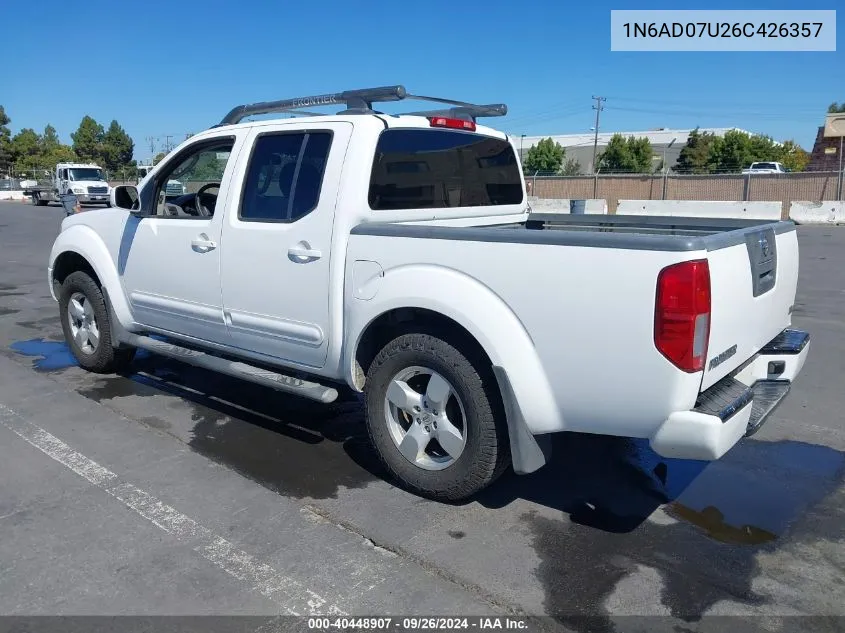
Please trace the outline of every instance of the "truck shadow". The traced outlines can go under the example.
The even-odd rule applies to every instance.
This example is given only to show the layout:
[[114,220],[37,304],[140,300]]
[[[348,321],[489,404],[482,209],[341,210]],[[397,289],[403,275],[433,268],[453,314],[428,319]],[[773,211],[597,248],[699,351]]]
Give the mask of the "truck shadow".
[[[281,493],[301,497],[334,496],[338,486],[361,487],[376,480],[390,481],[368,441],[360,396],[342,388],[339,400],[330,405],[312,402],[231,377],[141,352],[133,364],[132,373],[123,375],[133,383],[168,393],[191,403],[193,425],[190,447]],[[705,467],[706,463],[684,462],[673,464],[671,481],[660,481],[664,463],[641,443],[625,438],[578,434],[561,434],[554,438],[554,456],[542,470],[530,475],[517,476],[510,470],[495,484],[472,499],[454,505],[459,506],[477,502],[489,508],[505,507],[521,499],[570,514],[571,520],[606,532],[631,532],[673,494],[678,495]],[[80,392],[97,401],[126,394],[127,385],[108,381],[100,386]],[[140,395],[134,385],[131,392]]]
[[[639,441],[627,438],[561,432],[552,437],[553,452],[550,461],[534,474],[516,475],[510,468],[497,483],[479,494],[475,500],[488,508],[500,508],[522,499],[569,514],[571,521],[608,532],[623,533],[634,530],[659,507],[670,500],[667,464]],[[680,494],[708,465],[702,462],[682,462],[678,460],[677,468],[673,468],[671,485],[675,495]]]
[[[554,436],[552,461],[535,473],[517,476],[509,469],[497,482],[471,500],[456,505],[478,504],[491,509],[502,508],[523,500],[567,514],[571,522],[604,532],[617,534],[634,532],[661,507],[675,520],[694,525],[716,540],[738,544],[762,543],[776,539],[790,523],[842,478],[843,453],[826,447],[790,441],[772,442],[744,440],[717,463],[661,459],[642,440],[563,432]],[[345,390],[333,405],[324,405],[140,351],[128,374],[100,377],[78,390],[80,394],[106,405],[111,399],[169,394],[180,400],[167,405],[172,410],[188,406],[192,423],[190,430],[171,429],[171,420],[142,415],[138,421],[172,434],[198,452],[282,494],[298,497],[323,498],[336,496],[340,487],[360,488],[387,477],[368,442],[359,395]],[[38,371],[61,371],[77,365],[64,343],[36,339],[13,344],[12,350],[35,359],[33,365]]]

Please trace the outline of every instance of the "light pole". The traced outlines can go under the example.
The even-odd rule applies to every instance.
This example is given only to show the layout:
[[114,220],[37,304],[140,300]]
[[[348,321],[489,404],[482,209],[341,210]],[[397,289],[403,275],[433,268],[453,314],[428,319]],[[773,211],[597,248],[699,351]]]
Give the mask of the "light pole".
[[839,137],[840,141],[839,146],[839,162],[837,192],[837,200],[842,200],[843,188],[843,180],[845,180],[845,173],[843,173],[843,139],[845,139],[845,114],[835,113],[829,113],[826,118],[824,132],[824,137]]
[[520,163],[524,163],[523,145],[524,139],[526,136],[525,134],[521,134],[520,141]]
[[666,167],[666,153],[667,149],[671,148],[676,141],[677,141],[677,137],[674,137],[670,143],[665,147],[664,146],[662,164],[664,172],[668,171]]

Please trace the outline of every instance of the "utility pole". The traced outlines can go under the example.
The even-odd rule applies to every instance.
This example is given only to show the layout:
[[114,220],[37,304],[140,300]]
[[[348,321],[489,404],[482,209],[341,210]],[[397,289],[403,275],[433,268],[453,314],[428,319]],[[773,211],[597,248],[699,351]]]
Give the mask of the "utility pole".
[[591,107],[596,111],[596,116],[594,140],[594,145],[592,165],[594,175],[596,172],[597,144],[598,135],[599,131],[600,113],[603,109],[602,102],[606,101],[606,98],[599,96],[592,96],[592,99],[596,101],[596,104]]
[[170,152],[172,148],[171,141],[172,135],[166,135],[165,138],[165,152],[168,153]]
[[156,138],[151,136],[149,136],[145,138],[145,139],[149,145],[151,158],[155,156]]

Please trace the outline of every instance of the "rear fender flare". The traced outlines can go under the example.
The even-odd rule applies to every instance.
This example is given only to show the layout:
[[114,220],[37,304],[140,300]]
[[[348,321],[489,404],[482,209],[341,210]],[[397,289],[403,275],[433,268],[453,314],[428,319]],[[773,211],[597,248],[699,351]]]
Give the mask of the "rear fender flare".
[[525,327],[503,299],[478,280],[454,269],[430,265],[409,265],[387,270],[378,282],[372,298],[365,300],[354,298],[351,288],[347,287],[347,326],[345,339],[349,342],[344,361],[344,378],[353,389],[356,352],[366,328],[382,315],[392,310],[404,308],[419,308],[436,312],[457,322],[471,334],[490,358],[506,407],[512,447],[517,468],[514,442],[533,443],[533,436],[562,428],[563,424],[553,391],[532,340]]

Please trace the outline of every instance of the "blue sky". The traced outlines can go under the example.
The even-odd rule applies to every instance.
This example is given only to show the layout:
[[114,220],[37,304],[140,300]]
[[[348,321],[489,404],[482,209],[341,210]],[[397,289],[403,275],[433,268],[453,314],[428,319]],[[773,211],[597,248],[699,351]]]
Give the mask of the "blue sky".
[[[0,102],[12,120],[12,131],[31,126],[40,132],[50,122],[66,142],[86,113],[105,125],[116,118],[136,141],[135,158],[149,157],[146,136],[179,140],[218,122],[231,107],[241,103],[401,83],[410,91],[478,102],[506,102],[511,113],[493,125],[515,134],[542,135],[586,132],[593,124],[592,95],[606,95],[601,131],[734,126],[784,139],[793,138],[809,150],[829,102],[845,100],[845,56],[841,33],[836,53],[626,53],[610,51],[610,9],[795,9],[797,3],[780,0],[733,2],[719,0],[683,7],[677,2],[589,2],[488,0],[389,2],[323,0],[313,4],[276,1],[148,0],[142,2],[42,0],[4,3],[0,16],[5,26],[0,44]],[[840,0],[800,2],[802,9],[834,9]]]

